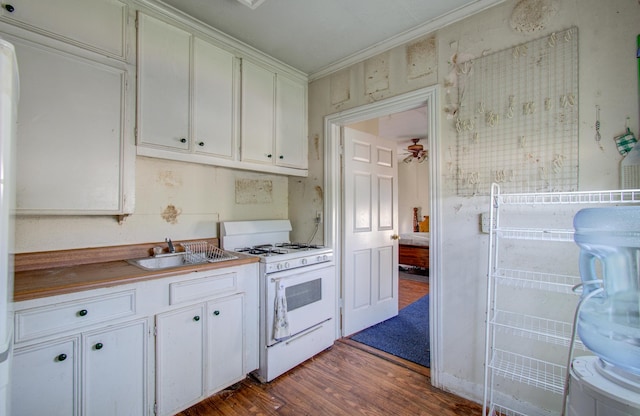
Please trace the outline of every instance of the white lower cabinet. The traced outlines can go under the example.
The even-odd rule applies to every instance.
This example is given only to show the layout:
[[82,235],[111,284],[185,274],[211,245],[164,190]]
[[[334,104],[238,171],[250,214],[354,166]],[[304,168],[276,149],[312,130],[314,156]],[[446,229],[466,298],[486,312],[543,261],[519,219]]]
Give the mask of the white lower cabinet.
[[157,411],[159,415],[173,414],[234,383],[245,377],[244,316],[244,294],[236,294],[232,296],[200,303],[156,315],[156,367],[157,379],[156,389]]
[[83,371],[82,375],[83,385],[83,415],[147,415],[147,352],[147,320],[140,320],[129,324],[125,324],[83,335]]
[[147,356],[146,352],[147,323],[145,319],[106,328],[29,346],[15,350],[12,374],[12,414],[18,416],[45,415],[143,415],[147,413]]
[[79,341],[78,337],[56,341],[14,350],[11,391],[12,395],[11,411],[14,416],[46,415],[77,415],[78,389],[78,347]]
[[207,378],[207,393],[212,394],[245,377],[244,370],[245,366],[244,357],[245,346],[244,339],[245,328],[243,324],[244,320],[244,295],[237,295],[228,298],[216,300],[208,303],[207,307],[208,315],[208,336],[207,367],[208,371]]
[[194,272],[118,286],[44,298],[39,298],[15,303],[14,359],[11,377],[12,416],[48,415],[59,416],[141,416],[174,414],[245,378],[247,374],[258,368],[258,262],[242,265]]
[[185,404],[195,403],[204,393],[204,343],[205,335],[204,316],[205,304],[200,304],[160,314],[156,318],[156,392],[157,410],[159,415],[172,414],[182,409]]

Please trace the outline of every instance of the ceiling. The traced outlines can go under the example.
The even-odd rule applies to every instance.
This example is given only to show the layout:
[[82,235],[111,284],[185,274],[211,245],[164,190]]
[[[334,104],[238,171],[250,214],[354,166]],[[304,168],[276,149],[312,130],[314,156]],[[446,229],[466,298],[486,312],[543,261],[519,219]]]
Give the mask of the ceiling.
[[[254,0],[162,0],[167,4],[255,48],[309,75],[331,73],[355,59],[354,63],[431,32],[438,28],[503,1],[499,0],[277,0],[265,0],[261,3]],[[254,9],[242,3],[259,4]]]

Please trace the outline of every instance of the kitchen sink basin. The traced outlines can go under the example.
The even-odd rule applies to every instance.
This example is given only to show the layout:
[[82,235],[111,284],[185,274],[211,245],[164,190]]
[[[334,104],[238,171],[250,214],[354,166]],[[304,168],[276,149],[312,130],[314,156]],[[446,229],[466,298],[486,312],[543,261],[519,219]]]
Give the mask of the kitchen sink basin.
[[158,256],[127,260],[131,264],[146,270],[161,270],[184,266],[186,265],[201,264],[207,263],[207,260],[201,257],[195,260],[192,256],[188,256],[188,253],[174,253],[172,254],[160,255]]
[[162,254],[150,257],[126,260],[131,264],[146,270],[150,270],[154,271],[180,267],[188,265],[195,265],[208,263],[221,262],[238,258],[235,254],[220,249],[205,243],[195,242],[197,243],[180,243],[187,250],[184,252]]

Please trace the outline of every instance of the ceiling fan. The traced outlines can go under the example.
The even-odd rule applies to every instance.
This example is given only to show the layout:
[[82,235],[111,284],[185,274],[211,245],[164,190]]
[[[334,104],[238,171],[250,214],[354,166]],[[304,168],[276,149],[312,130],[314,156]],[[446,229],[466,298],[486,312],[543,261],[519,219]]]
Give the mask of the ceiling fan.
[[411,138],[412,143],[407,148],[408,155],[402,160],[406,163],[411,163],[414,159],[421,163],[428,159],[428,151],[423,149],[423,145],[419,144],[420,138]]

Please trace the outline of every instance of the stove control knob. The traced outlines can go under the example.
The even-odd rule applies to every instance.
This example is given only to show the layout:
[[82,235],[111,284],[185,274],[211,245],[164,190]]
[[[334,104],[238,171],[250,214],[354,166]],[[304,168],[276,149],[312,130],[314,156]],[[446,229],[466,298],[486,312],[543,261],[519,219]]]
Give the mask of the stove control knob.
[[276,267],[279,271],[280,270],[283,268],[283,265],[280,263],[278,263]]
[[302,266],[303,265],[306,265],[308,262],[309,261],[305,258],[304,257],[301,261]]
[[287,262],[284,263],[284,268],[289,268],[290,266],[291,265]]

